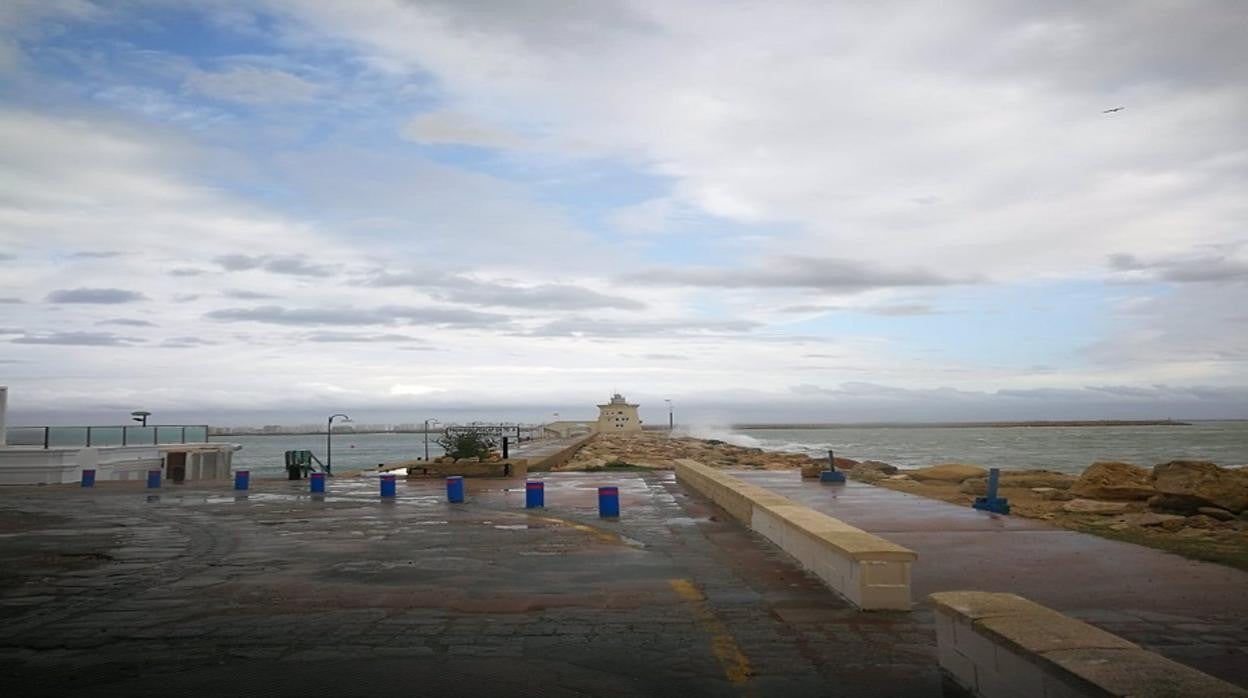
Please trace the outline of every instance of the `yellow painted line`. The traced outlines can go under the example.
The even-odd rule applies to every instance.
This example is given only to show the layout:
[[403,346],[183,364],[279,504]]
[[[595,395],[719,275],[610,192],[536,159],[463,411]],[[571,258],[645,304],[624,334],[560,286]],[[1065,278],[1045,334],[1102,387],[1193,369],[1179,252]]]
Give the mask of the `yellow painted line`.
[[616,543],[621,542],[620,535],[607,531],[564,519],[554,517],[534,516],[535,519],[546,522],[569,527],[580,532],[589,534],[600,540],[605,542]]
[[711,648],[729,681],[736,684],[744,684],[754,673],[748,660],[725,625],[718,619],[707,605],[705,597],[689,579],[673,579],[668,581],[673,590],[683,599],[688,602],[695,618],[701,627],[711,635]]

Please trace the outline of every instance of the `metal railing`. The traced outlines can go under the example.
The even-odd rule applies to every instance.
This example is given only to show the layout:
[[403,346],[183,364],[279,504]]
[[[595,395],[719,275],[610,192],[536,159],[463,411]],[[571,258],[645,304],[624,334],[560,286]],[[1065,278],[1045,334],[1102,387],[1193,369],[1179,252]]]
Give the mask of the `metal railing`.
[[151,425],[147,426],[68,426],[8,427],[6,441],[8,446],[29,446],[46,448],[64,448],[166,445],[170,444],[201,443],[208,441],[208,425]]

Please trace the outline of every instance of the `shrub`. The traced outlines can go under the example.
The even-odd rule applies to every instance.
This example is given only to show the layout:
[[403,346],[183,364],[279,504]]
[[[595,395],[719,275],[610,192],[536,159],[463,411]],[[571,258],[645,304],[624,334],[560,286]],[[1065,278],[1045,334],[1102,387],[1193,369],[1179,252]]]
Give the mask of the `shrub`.
[[445,434],[436,440],[437,444],[442,447],[446,454],[456,459],[469,458],[485,458],[496,446],[496,442],[485,435],[473,432],[456,432]]

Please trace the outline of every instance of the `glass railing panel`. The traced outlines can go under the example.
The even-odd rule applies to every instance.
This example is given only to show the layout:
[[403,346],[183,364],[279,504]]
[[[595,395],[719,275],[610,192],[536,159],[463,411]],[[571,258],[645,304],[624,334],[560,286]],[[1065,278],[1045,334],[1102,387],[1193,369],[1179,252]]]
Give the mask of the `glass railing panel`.
[[89,435],[89,445],[95,447],[118,446],[123,445],[123,427],[116,426],[112,427],[91,427]]
[[6,443],[10,446],[32,446],[43,447],[44,443],[46,427],[8,427],[6,434]]
[[83,447],[87,446],[88,438],[88,427],[49,427],[48,436],[48,446],[51,448],[68,448]]
[[208,441],[207,426],[185,426],[185,443],[203,443]]
[[156,426],[157,436],[157,440],[159,444],[174,444],[183,443],[183,429],[179,426]]
[[155,444],[155,427],[148,427],[137,426],[135,427],[125,427],[125,435],[126,445],[130,446],[143,445],[151,445]]

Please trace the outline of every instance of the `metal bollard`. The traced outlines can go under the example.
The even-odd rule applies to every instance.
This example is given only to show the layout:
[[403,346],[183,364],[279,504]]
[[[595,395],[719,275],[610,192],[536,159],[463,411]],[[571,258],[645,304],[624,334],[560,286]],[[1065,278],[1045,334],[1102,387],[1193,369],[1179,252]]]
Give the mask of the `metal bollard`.
[[311,473],[309,483],[310,481],[310,492],[316,494],[323,494],[325,491],[325,473],[321,472]]
[[384,498],[394,498],[396,495],[396,475],[392,474],[386,474],[381,476],[380,481],[380,496]]
[[451,503],[463,503],[465,496],[463,476],[448,476],[446,479],[447,501]]
[[1007,498],[998,497],[1000,472],[999,468],[990,468],[987,481],[986,495],[982,497],[976,497],[972,506],[975,509],[1000,514],[1010,514],[1010,509]]
[[85,488],[93,487],[95,483],[96,470],[92,469],[83,469],[81,476],[81,486]]
[[846,477],[844,473],[834,469],[827,471],[822,471],[820,474],[820,482],[823,483],[842,484],[846,483]]
[[149,470],[147,477],[147,487],[150,489],[161,488],[162,470]]
[[249,471],[237,471],[235,474],[234,485],[234,489],[237,490],[245,491],[249,489]]
[[544,482],[540,481],[526,481],[526,508],[544,508]]
[[619,493],[619,488],[615,486],[598,487],[598,494],[600,518],[618,518],[620,514]]

